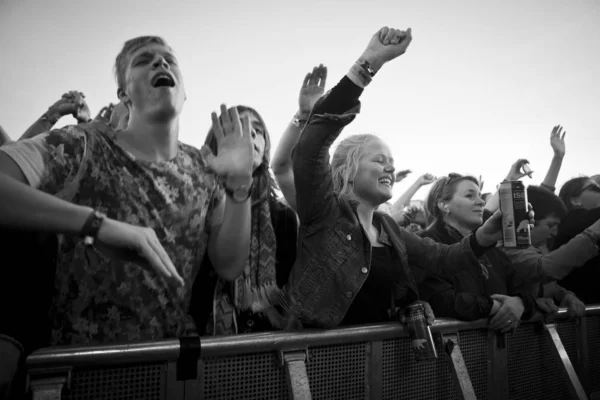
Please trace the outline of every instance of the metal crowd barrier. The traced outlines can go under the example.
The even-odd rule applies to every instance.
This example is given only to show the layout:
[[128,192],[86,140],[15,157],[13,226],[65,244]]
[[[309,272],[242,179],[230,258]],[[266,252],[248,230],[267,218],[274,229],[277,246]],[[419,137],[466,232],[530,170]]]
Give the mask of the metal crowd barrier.
[[414,361],[406,331],[400,324],[388,323],[323,331],[281,332],[98,346],[76,346],[44,348],[28,357],[28,384],[34,399],[124,399],[225,399],[229,400],[335,399],[570,399],[600,399],[600,305],[588,307],[585,317],[569,321],[563,308],[552,322],[539,318],[522,324],[515,334],[502,335],[489,331],[485,320],[470,323],[447,319],[436,321],[432,328],[438,349],[438,360],[419,364]]

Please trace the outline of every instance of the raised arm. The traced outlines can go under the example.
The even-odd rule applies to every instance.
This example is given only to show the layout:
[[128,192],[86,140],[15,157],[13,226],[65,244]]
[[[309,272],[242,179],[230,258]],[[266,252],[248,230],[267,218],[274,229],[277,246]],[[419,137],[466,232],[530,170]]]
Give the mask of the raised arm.
[[37,120],[26,130],[19,140],[29,139],[43,133],[49,132],[61,117],[71,114],[77,119],[78,123],[85,123],[90,121],[90,111],[83,94],[74,90],[65,94],[56,102]]
[[373,35],[366,49],[344,78],[324,97],[317,101],[310,118],[293,152],[293,163],[296,197],[296,207],[301,223],[307,225],[326,218],[334,204],[334,193],[329,161],[329,149],[344,127],[352,121],[360,109],[359,98],[364,88],[369,84],[376,73],[384,64],[404,54],[412,39],[410,27],[406,32],[384,27]]
[[400,230],[403,240],[406,245],[409,265],[423,269],[431,273],[451,279],[453,275],[466,269],[480,268],[478,260],[488,249],[493,248],[502,235],[501,230],[501,215],[498,211],[491,217],[474,233],[464,238],[458,243],[451,245],[447,245],[436,242],[429,238],[422,238],[403,229]]
[[288,205],[295,211],[296,209],[296,194],[294,184],[294,179],[292,157],[292,152],[316,102],[324,93],[327,77],[327,68],[322,64],[315,67],[306,76],[301,87],[298,101],[299,107],[292,121],[290,121],[279,142],[271,162],[271,167],[278,185]]
[[410,201],[421,187],[431,184],[435,181],[435,177],[432,175],[427,173],[419,177],[393,204],[391,207],[391,214],[394,219],[397,222],[401,224],[404,220],[404,210],[410,203]]
[[529,279],[528,277],[531,273],[536,274],[541,270],[546,277],[558,280],[563,278],[569,274],[573,268],[579,267],[598,255],[599,251],[598,245],[600,242],[600,220],[598,220],[581,233],[560,247],[546,254],[542,254],[536,251],[528,249],[504,249],[518,273],[525,279]]
[[551,132],[550,143],[554,153],[552,160],[546,175],[541,185],[554,192],[556,183],[566,151],[565,143],[564,139],[567,131],[562,131],[562,126],[558,125],[553,128]]
[[221,215],[223,219],[211,227],[208,244],[208,255],[215,271],[222,278],[230,281],[235,279],[242,273],[249,256],[251,231],[251,207],[253,152],[253,144],[250,132],[250,123],[247,115],[241,119],[235,107],[228,110],[225,105],[221,105],[221,115],[217,119],[217,114],[213,112],[211,116],[217,144],[217,155],[214,155],[209,147],[205,145],[201,150],[204,159],[211,170],[221,177],[226,194]]

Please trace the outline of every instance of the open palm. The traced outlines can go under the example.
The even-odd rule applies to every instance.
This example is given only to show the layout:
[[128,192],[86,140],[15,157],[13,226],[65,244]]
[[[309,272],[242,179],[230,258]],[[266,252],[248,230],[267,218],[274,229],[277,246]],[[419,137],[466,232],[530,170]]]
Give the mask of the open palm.
[[299,94],[299,112],[301,116],[308,117],[318,99],[324,94],[327,77],[327,67],[322,64],[313,68],[312,72],[308,73],[305,78]]
[[219,118],[215,112],[211,114],[215,137],[217,142],[217,155],[213,154],[209,147],[205,145],[201,148],[201,153],[209,169],[222,178],[248,176],[252,174],[253,160],[253,145],[250,133],[250,125],[248,115],[241,119],[236,108],[227,109],[225,105],[221,105],[221,114]]

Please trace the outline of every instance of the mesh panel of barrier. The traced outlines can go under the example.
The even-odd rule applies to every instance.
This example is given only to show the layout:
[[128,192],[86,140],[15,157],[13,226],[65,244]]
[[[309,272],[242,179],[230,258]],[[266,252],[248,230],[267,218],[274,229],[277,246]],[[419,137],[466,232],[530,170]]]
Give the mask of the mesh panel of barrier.
[[76,369],[72,372],[70,389],[64,390],[63,399],[74,400],[159,400],[163,398],[166,364],[141,364],[141,365],[96,369]]
[[281,366],[275,351],[266,353],[254,353],[244,355],[204,359],[204,399],[241,400],[281,400],[288,399],[287,385],[284,370]]
[[587,334],[588,346],[589,376],[592,388],[592,392],[600,392],[600,317],[587,318],[587,319],[588,330]]
[[488,332],[484,329],[472,330],[464,331],[459,333],[459,343],[476,396],[477,400],[483,400],[488,399],[488,361],[488,341]]
[[516,399],[529,400],[533,399],[558,400],[566,399],[570,397],[569,393],[558,366],[551,352],[551,345],[550,338],[541,325],[535,324],[520,325],[515,335],[507,335],[508,357],[509,399]]
[[365,399],[366,375],[366,343],[347,344],[333,345],[311,348],[309,352],[309,360],[307,364],[311,393],[314,399],[338,399],[342,400]]
[[575,366],[577,362],[577,327],[575,321],[563,321],[556,325],[558,326],[556,327],[562,342],[573,365]]
[[398,399],[402,398],[419,399],[457,399],[454,386],[441,344],[437,335],[436,340],[438,355],[438,359],[432,362],[416,363],[413,357],[409,340],[405,338],[390,339],[383,342],[382,372],[382,399]]

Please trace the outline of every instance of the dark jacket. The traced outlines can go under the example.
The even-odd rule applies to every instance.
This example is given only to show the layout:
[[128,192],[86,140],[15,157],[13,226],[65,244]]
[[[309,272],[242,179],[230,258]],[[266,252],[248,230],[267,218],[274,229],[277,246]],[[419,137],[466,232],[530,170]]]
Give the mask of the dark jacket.
[[[416,273],[418,280],[418,287],[422,300],[429,302],[434,312],[437,317],[450,317],[470,321],[488,317],[493,305],[492,294],[503,294],[513,296],[519,296],[523,301],[525,308],[522,318],[526,319],[530,317],[536,309],[534,293],[539,286],[539,282],[527,282],[519,275],[507,256],[501,249],[495,248],[486,252],[484,256],[480,259],[476,268],[467,269],[451,276],[442,276],[422,271]],[[438,221],[428,229],[419,233],[420,236],[430,238],[438,242],[446,244],[454,244],[461,240],[461,234],[453,228],[449,226],[442,221]]]
[[[600,269],[600,255],[586,262],[582,267],[573,270],[572,272],[560,281],[560,285],[573,292],[586,304],[600,303],[600,294],[597,283],[597,273]],[[576,236],[581,233],[600,218],[600,208],[596,208],[591,210],[576,210],[570,213],[563,220],[558,229],[558,234],[553,244],[553,250],[558,248],[568,242]]]
[[[356,216],[357,203],[335,193],[329,161],[329,149],[344,127],[353,120],[360,107],[354,84],[346,77],[328,94],[319,100],[293,152],[293,164],[297,197],[297,209],[300,220],[299,243],[297,258],[289,280],[281,296],[281,306],[305,323],[328,328],[338,327],[350,305],[367,278],[371,265],[371,247]],[[423,239],[399,227],[390,216],[377,213],[375,217],[381,221],[381,229],[386,233],[400,261],[400,265],[408,282],[404,283],[416,294],[416,284],[409,266],[416,265],[439,274],[452,273],[476,264],[477,255],[485,250],[478,246],[473,236],[465,238],[462,242],[453,246],[441,245],[429,239]],[[340,104],[346,102],[345,111],[340,113]],[[348,99],[353,99],[350,105]]]
[[[282,203],[276,202],[271,208],[271,221],[275,232],[276,242],[276,278],[277,286],[281,288],[288,282],[288,278],[296,257],[296,251],[298,224],[296,215],[292,209]],[[189,312],[193,319],[200,334],[204,334],[212,309],[214,292],[218,277],[215,272],[208,256],[205,256],[202,267],[194,282]],[[238,323],[239,333],[269,331],[274,329],[266,317],[247,311],[238,316]]]

